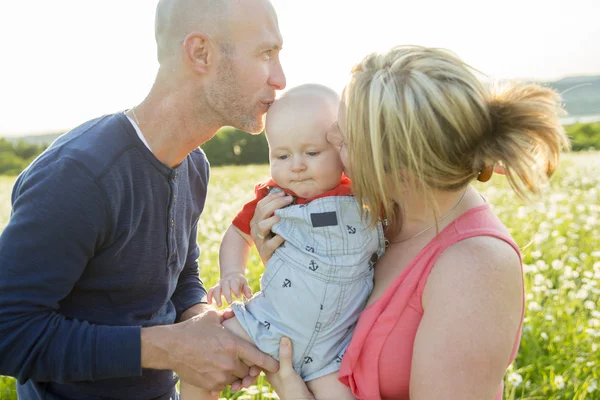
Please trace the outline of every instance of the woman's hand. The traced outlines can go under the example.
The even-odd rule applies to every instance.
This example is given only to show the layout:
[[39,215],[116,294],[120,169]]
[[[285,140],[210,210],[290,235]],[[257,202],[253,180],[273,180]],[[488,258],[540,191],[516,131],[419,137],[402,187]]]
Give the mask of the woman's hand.
[[280,360],[279,369],[277,373],[266,373],[267,379],[281,400],[291,400],[310,399],[314,400],[314,397],[302,379],[293,368],[292,357],[293,351],[291,341],[285,337],[280,340],[279,356]]
[[265,265],[271,257],[273,253],[285,240],[278,235],[272,236],[271,229],[275,223],[279,222],[279,217],[273,215],[275,211],[290,204],[294,199],[290,196],[285,194],[282,190],[282,192],[272,193],[267,196],[258,202],[252,220],[250,221],[251,235],[257,249],[262,260]]

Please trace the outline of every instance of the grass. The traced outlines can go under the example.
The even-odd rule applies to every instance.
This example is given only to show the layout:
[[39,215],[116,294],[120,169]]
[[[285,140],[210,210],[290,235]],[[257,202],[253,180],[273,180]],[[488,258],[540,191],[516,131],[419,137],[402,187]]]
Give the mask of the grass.
[[[505,379],[505,399],[582,400],[600,399],[600,288],[600,169],[600,153],[587,153],[567,154],[551,184],[540,198],[529,204],[521,201],[512,193],[503,177],[495,176],[491,183],[477,185],[522,249],[527,296],[527,304],[521,348],[515,363],[508,370]],[[218,280],[218,250],[221,237],[234,214],[250,196],[255,182],[269,174],[266,166],[213,168],[208,199],[199,227],[198,238],[201,249],[200,263],[202,276],[207,287],[213,285]],[[221,394],[222,398],[259,400],[273,397],[262,377],[257,385],[237,393],[226,391]],[[10,193],[15,178],[0,176],[0,230],[6,225],[10,214]],[[257,291],[262,268],[257,253],[252,253],[247,272],[253,291]],[[16,400],[13,378],[0,377],[0,400]]]

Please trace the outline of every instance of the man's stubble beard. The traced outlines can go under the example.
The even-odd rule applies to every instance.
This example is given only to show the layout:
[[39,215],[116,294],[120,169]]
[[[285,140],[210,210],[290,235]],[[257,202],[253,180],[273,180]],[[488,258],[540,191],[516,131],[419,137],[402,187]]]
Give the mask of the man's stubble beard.
[[264,127],[263,118],[257,118],[257,114],[255,100],[251,98],[244,98],[241,93],[237,80],[237,65],[234,59],[225,55],[217,74],[217,82],[212,85],[207,92],[208,100],[225,125],[231,126],[244,131],[252,133],[260,133]]

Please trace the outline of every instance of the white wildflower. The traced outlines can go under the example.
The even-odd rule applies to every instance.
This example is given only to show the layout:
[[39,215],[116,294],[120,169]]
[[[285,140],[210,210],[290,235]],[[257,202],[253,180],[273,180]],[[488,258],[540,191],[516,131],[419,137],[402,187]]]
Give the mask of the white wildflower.
[[510,382],[513,386],[517,387],[522,383],[523,379],[521,375],[515,372],[512,372],[508,377],[508,382]]

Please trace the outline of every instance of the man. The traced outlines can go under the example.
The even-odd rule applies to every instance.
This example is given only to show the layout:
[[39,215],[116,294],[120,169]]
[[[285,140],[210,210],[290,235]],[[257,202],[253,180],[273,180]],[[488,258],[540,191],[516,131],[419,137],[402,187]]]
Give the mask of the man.
[[18,395],[24,399],[177,399],[173,370],[186,381],[214,392],[223,389],[226,384],[249,384],[261,369],[277,370],[277,362],[221,327],[223,315],[204,303],[206,291],[198,277],[197,223],[204,204],[208,179],[208,162],[198,146],[211,138],[225,124],[256,133],[263,129],[262,119],[277,91],[285,88],[285,78],[278,58],[282,43],[275,12],[268,0],[160,0],[156,15],[156,37],[160,67],[154,85],[144,101],[130,110],[92,120],[62,136],[19,177],[12,192],[12,216],[0,239],[0,374],[18,377]]

